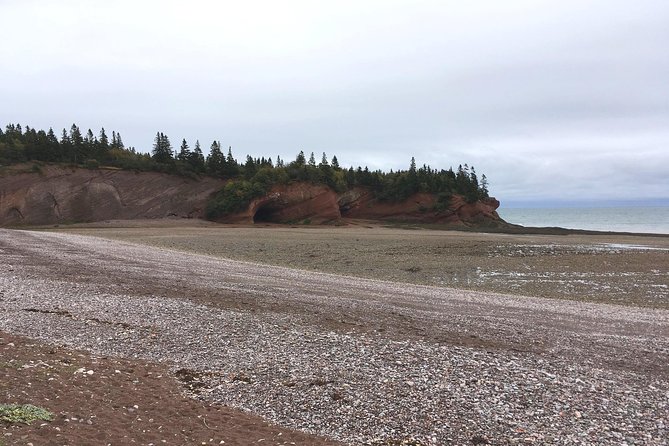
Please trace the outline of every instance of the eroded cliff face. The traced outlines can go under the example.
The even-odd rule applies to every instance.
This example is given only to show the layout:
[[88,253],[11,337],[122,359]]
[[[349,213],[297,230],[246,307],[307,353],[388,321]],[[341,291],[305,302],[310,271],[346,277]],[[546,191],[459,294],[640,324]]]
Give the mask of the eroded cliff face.
[[497,227],[507,225],[496,212],[499,203],[494,197],[468,204],[463,197],[458,195],[453,196],[447,205],[438,203],[437,199],[433,194],[418,193],[401,202],[384,202],[376,199],[372,192],[364,188],[354,188],[341,194],[337,194],[327,186],[304,183],[292,183],[288,185],[275,186],[265,197],[254,200],[244,211],[224,218],[218,221],[232,223],[257,223],[262,222],[285,223],[295,223],[306,222],[319,224],[338,221],[345,218],[372,220],[423,223],[450,224],[462,226],[480,226]]
[[339,203],[341,211],[343,217],[364,219],[409,222],[447,224],[470,226],[482,225],[495,227],[507,225],[496,212],[500,204],[495,198],[488,198],[472,203],[466,203],[464,196],[454,195],[447,204],[440,204],[434,194],[418,193],[401,202],[386,202],[377,200],[371,192],[363,188],[355,188],[339,196]]
[[[40,172],[6,174],[0,177],[0,226],[17,225],[32,225],[100,221],[112,219],[136,219],[173,217],[202,218],[209,197],[224,186],[225,181],[206,177],[198,180],[153,172],[136,173],[128,171],[106,169],[92,170],[43,165]],[[340,195],[326,186],[307,183],[292,183],[274,186],[268,194],[251,202],[244,211],[217,220],[226,223],[304,223],[319,224],[351,219],[451,224],[465,226],[506,226],[496,211],[500,202],[491,198],[468,204],[463,197],[456,195],[447,204],[440,204],[434,195],[419,193],[402,202],[391,203],[377,200],[369,190],[357,187]]]
[[244,223],[248,224],[261,222],[282,223],[293,223],[304,222],[319,224],[340,220],[341,216],[339,209],[338,196],[333,190],[323,185],[315,185],[307,183],[293,183],[286,185],[277,185],[265,196],[252,201],[244,211],[218,220],[227,223]]
[[33,225],[78,222],[87,222],[114,219],[162,218],[174,216],[189,218],[202,218],[208,197],[223,186],[224,181],[211,178],[205,178],[197,181],[160,173],[150,172],[136,173],[128,171],[104,169],[96,170],[70,168],[59,166],[42,166],[39,172],[5,174],[0,177],[0,226],[28,224]]

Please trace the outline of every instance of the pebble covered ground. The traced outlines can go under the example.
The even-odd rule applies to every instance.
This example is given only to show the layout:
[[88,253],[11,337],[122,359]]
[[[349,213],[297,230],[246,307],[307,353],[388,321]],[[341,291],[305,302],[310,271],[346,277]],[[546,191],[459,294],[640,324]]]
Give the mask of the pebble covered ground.
[[659,237],[602,234],[598,235],[520,235],[471,233],[415,229],[411,230],[365,225],[350,227],[307,226],[231,227],[203,223],[186,226],[178,221],[160,221],[169,227],[157,227],[155,222],[129,222],[125,221],[102,223],[63,228],[59,230],[141,243],[159,247],[235,259],[345,275],[427,285],[482,291],[669,309],[669,236]]
[[390,445],[401,444],[496,444],[667,445],[669,437],[669,311],[502,295],[355,278],[233,261],[75,235],[0,230],[0,330],[105,354],[168,363],[193,396],[250,411],[285,426],[319,434],[350,444]]
[[166,446],[205,445],[246,446],[250,444],[281,446],[297,445],[324,446],[341,446],[341,443],[278,426],[251,414],[208,401],[194,399],[183,393],[182,373],[172,373],[168,364],[158,364],[141,360],[97,355],[80,350],[50,345],[40,341],[0,331],[0,404],[10,403],[20,406],[24,404],[36,405],[49,412],[40,414],[49,420],[34,420],[28,424],[8,421],[0,412],[0,444],[4,446],[70,446],[127,445]]

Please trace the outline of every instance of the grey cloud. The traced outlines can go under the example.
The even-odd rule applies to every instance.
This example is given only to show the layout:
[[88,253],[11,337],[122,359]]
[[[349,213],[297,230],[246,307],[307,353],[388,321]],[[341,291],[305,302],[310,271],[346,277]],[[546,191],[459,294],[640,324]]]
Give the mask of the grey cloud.
[[342,164],[385,169],[406,168],[410,157],[439,168],[467,162],[489,177],[493,191],[501,200],[668,197],[669,159],[669,57],[665,56],[669,33],[669,3],[662,1],[601,1],[420,2],[386,1],[320,3],[295,1],[234,4],[197,1],[185,8],[178,3],[121,1],[96,4],[86,2],[6,1],[1,3],[0,56],[4,61],[0,97],[0,120],[58,129],[76,122],[82,127],[119,129],[126,143],[148,151],[156,131],[164,131],[175,143],[185,136],[193,145],[197,137],[206,149],[214,138],[241,155],[293,157],[300,150],[337,154]]

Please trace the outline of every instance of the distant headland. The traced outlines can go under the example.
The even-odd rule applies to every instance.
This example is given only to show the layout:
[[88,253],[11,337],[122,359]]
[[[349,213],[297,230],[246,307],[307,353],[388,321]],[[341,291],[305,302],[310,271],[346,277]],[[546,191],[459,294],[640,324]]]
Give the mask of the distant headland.
[[483,175],[479,178],[474,167],[463,163],[456,168],[435,169],[427,165],[418,166],[412,157],[407,170],[371,171],[366,167],[341,167],[336,156],[329,157],[324,153],[317,159],[313,152],[307,157],[301,150],[293,161],[286,162],[280,158],[246,156],[242,163],[235,158],[230,147],[224,155],[220,141],[213,141],[205,158],[198,140],[192,149],[184,138],[178,150],[174,150],[168,136],[161,132],[156,134],[151,154],[138,152],[134,147],[125,147],[120,133],[113,131],[110,137],[103,127],[96,136],[90,129],[84,133],[74,124],[57,137],[53,129],[45,131],[10,123],[0,134],[0,164],[3,168],[1,178],[0,225],[65,223],[124,218],[162,218],[167,217],[202,218],[222,222],[249,223],[259,222],[282,223],[336,223],[343,218],[367,219],[400,222],[435,223],[466,227],[502,228],[508,226],[496,212],[500,202],[489,196],[487,177]]

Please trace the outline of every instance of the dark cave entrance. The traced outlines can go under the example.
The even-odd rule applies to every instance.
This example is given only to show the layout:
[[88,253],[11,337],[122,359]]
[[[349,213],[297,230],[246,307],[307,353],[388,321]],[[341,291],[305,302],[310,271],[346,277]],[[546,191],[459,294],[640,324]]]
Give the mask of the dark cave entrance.
[[280,216],[279,212],[281,209],[272,203],[268,203],[259,207],[254,214],[253,219],[254,224],[257,223],[280,223],[279,216]]

